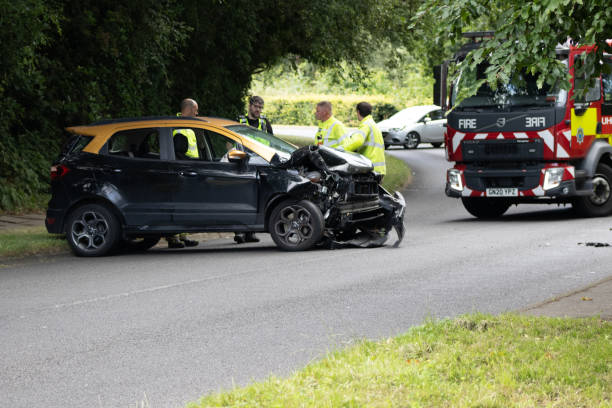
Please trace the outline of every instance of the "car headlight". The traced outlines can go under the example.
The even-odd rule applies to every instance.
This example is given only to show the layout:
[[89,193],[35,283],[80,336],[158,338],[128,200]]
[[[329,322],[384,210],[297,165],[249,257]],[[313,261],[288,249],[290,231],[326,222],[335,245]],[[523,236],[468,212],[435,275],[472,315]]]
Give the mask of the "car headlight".
[[454,169],[449,169],[447,172],[447,178],[450,188],[457,191],[463,191],[463,185],[460,170]]
[[543,186],[543,190],[548,190],[559,186],[563,178],[564,171],[565,169],[561,167],[553,168],[546,169],[545,174]]

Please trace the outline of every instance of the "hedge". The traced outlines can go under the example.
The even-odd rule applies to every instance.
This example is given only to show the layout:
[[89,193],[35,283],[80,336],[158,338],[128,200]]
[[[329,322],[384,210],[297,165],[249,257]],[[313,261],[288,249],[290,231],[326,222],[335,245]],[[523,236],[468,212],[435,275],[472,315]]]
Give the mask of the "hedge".
[[322,100],[326,100],[332,103],[333,115],[347,126],[357,126],[358,122],[355,112],[356,106],[359,102],[366,101],[373,105],[373,116],[375,121],[379,121],[404,108],[404,106],[399,106],[389,97],[381,95],[369,95],[365,96],[355,95],[331,95],[309,94],[307,95],[277,95],[271,96],[261,95],[265,102],[264,114],[273,124],[294,125],[316,125],[314,115],[316,104]]

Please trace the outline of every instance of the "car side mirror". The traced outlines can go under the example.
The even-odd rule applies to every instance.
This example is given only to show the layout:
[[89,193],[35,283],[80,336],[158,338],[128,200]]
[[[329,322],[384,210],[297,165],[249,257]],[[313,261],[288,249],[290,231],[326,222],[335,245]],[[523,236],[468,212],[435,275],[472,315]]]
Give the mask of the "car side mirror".
[[247,153],[243,151],[233,148],[228,152],[228,161],[232,163],[246,163],[249,157]]
[[429,117],[425,117],[423,120],[424,123],[427,123],[431,121],[431,118]]

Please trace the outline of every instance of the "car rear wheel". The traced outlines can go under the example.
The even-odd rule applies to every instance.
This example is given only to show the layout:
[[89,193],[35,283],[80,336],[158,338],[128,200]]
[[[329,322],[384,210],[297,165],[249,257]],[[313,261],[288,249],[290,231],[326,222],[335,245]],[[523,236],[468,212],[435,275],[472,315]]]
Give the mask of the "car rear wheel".
[[420,135],[415,132],[411,132],[407,134],[406,138],[407,142],[404,144],[404,148],[409,149],[416,149],[420,142]]
[[268,226],[271,236],[275,243],[280,249],[288,251],[297,251],[309,249],[322,239],[324,224],[323,216],[319,208],[313,202],[306,200],[287,199],[280,203],[272,212],[270,217]]
[[431,143],[434,148],[438,148],[442,146],[442,143],[441,142],[437,142],[435,143]]
[[596,173],[592,179],[593,190],[591,195],[577,198],[573,203],[573,207],[581,216],[594,217],[606,216],[612,214],[612,168],[606,164],[600,163],[597,167]]
[[462,197],[462,202],[467,211],[474,216],[483,219],[493,219],[502,216],[507,211],[511,204],[507,200],[499,198],[464,197]]
[[74,253],[79,256],[101,256],[109,253],[116,245],[119,241],[121,233],[121,228],[116,216],[105,206],[98,204],[85,204],[74,209],[70,214],[68,218],[66,236],[69,244]]

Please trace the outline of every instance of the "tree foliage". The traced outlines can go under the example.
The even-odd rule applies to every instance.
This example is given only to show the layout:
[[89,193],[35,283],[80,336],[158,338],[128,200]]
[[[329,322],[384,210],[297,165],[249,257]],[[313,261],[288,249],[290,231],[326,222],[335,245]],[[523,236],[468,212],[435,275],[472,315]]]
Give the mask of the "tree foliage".
[[133,0],[127,3],[104,0],[1,0],[0,41],[3,56],[0,75],[0,181],[0,210],[40,205],[35,199],[48,188],[48,169],[63,139],[62,130],[65,126],[86,123],[103,118],[173,114],[184,97],[197,99],[202,114],[234,117],[244,109],[243,102],[253,74],[271,66],[289,53],[301,56],[323,66],[334,66],[344,60],[353,65],[364,65],[373,46],[397,34],[387,29],[398,21],[398,0],[340,0],[336,1],[260,0]]
[[[609,0],[536,0],[528,2],[516,0],[425,0],[412,20],[412,29],[423,32],[431,30],[430,21],[440,21],[435,27],[434,42],[447,49],[446,59],[452,54],[448,47],[456,47],[461,40],[461,33],[466,31],[495,30],[494,38],[485,40],[481,47],[468,55],[459,72],[465,69],[472,69],[486,59],[490,66],[486,72],[488,85],[495,89],[498,81],[507,82],[512,73],[522,70],[535,74],[540,73],[539,87],[545,82],[551,85],[560,82],[566,89],[569,85],[569,78],[565,68],[555,56],[555,49],[558,44],[564,44],[570,39],[577,45],[598,45],[596,52],[586,55],[577,75],[584,75],[591,80],[599,75],[606,66],[599,63],[604,51],[612,52],[605,40],[612,37],[612,23]],[[440,63],[443,58],[434,58]]]

